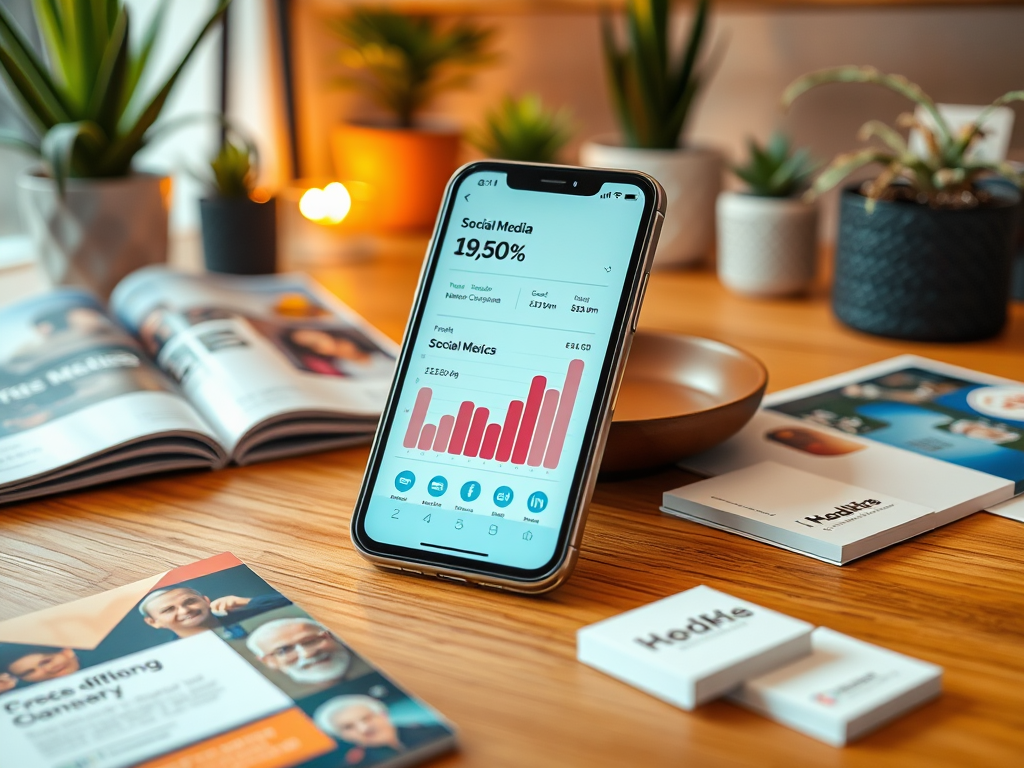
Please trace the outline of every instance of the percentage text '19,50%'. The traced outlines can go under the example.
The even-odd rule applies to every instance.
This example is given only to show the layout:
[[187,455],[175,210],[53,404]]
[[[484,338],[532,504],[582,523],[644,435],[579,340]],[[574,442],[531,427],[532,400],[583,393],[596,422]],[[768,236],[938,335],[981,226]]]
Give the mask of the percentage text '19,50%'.
[[481,241],[475,238],[457,238],[458,245],[454,253],[458,256],[466,256],[475,260],[491,258],[498,260],[525,261],[524,245],[518,244],[511,244],[505,241],[486,240],[482,245]]

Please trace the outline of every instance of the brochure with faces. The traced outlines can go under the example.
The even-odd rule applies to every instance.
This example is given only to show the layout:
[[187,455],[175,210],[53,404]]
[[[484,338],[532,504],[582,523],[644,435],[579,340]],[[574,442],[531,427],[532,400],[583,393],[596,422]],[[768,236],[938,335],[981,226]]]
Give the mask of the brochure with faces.
[[147,768],[266,768],[412,765],[456,746],[452,727],[443,718],[378,671],[329,630],[275,590],[232,555],[226,553],[100,594],[0,623],[0,763],[21,768],[119,768],[126,765]]
[[754,711],[835,746],[842,746],[940,694],[943,668],[853,638],[823,627],[815,630],[812,636],[812,654],[789,665],[747,681],[729,696],[732,700]]
[[[833,533],[854,528],[866,538],[861,544],[821,535],[824,524],[805,529],[792,526],[806,515],[796,514],[788,499],[777,506],[795,476],[781,473],[751,507],[772,507],[770,516],[728,504],[711,505],[717,512],[695,515],[691,506],[676,504],[674,499],[702,493],[694,484],[666,494],[664,510],[839,563],[914,535],[914,523],[906,519],[915,506],[933,512],[920,518],[923,532],[985,509],[1010,517],[1024,517],[1024,384],[915,356],[901,356],[836,376],[767,395],[760,410],[739,433],[716,448],[680,462],[686,469],[722,480],[717,491],[732,490],[727,478],[736,478],[738,493],[746,494],[749,477],[741,471],[769,462],[836,482],[831,491],[815,486],[831,501],[833,492],[844,498],[840,504],[824,507],[852,521],[832,525]],[[858,504],[868,499],[888,501],[870,514],[843,515],[846,503]],[[826,541],[849,551],[848,555],[827,552]],[[820,543],[794,539],[797,533],[809,534]]]

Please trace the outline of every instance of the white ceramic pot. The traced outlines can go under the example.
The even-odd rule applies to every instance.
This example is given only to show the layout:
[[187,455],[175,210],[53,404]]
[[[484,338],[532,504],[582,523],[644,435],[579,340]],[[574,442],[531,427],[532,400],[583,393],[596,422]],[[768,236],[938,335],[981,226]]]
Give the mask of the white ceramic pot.
[[720,280],[728,288],[738,293],[755,296],[784,296],[805,292],[815,280],[817,256],[817,208],[796,198],[772,198],[734,192],[723,192],[717,200],[717,267]]
[[710,252],[714,242],[715,200],[720,190],[723,164],[720,154],[710,148],[692,147],[676,149],[643,149],[623,147],[610,137],[600,137],[582,145],[580,152],[581,165],[592,167],[637,170],[653,176],[665,188],[668,200],[666,215],[655,259],[655,267],[692,265],[705,259]]
[[141,266],[166,261],[168,246],[168,216],[170,201],[170,178],[147,174],[135,174],[124,178],[68,180],[65,199],[61,200],[53,180],[38,174],[23,174],[18,181],[20,206],[24,220],[31,234],[36,255],[54,285],[74,285],[90,289],[106,299],[120,279]]

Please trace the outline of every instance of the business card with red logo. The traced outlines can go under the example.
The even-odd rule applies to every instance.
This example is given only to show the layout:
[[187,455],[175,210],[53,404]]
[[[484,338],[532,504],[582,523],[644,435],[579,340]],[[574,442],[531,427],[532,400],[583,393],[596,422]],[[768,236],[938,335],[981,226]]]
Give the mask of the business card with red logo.
[[372,666],[325,625],[318,622],[228,552],[81,600],[0,622],[0,766],[26,768],[334,768],[410,766],[454,747],[455,738],[450,723]]
[[791,664],[750,680],[730,695],[730,699],[756,712],[832,745],[841,746],[877,728],[938,695],[941,691],[942,668],[853,638],[826,628],[817,628],[812,635],[813,653]]
[[662,512],[739,534],[839,565],[932,529],[940,522],[932,509],[862,487],[800,470],[776,462],[766,461],[664,493]]
[[577,634],[577,659],[584,663],[670,703],[688,710],[722,695],[747,679],[784,665],[809,653],[812,625],[705,586],[698,587],[618,615],[579,630]]

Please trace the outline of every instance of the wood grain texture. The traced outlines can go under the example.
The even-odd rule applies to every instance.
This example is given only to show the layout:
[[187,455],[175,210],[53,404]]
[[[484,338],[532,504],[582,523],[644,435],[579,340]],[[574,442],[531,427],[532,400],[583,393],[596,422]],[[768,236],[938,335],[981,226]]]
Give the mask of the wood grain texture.
[[[180,473],[0,509],[0,620],[111,588],[229,549],[403,684],[449,716],[460,727],[463,751],[438,765],[489,766],[880,766],[1021,766],[1024,757],[1024,525],[982,513],[841,568],[659,514],[660,492],[694,479],[678,469],[598,486],[577,572],[564,588],[544,598],[517,597],[377,571],[355,554],[347,536],[351,510],[367,456],[365,447],[213,473]],[[578,627],[702,583],[788,614],[942,665],[947,673],[941,698],[844,750],[832,748],[723,702],[713,703],[693,713],[683,712],[575,662],[575,633]],[[1011,327],[999,340],[969,345],[913,345],[871,338],[840,328],[823,300],[753,301],[728,295],[710,273],[655,273],[650,286],[641,326],[712,336],[757,354],[769,368],[774,390],[909,351],[1024,380],[1024,305],[1014,306]],[[419,260],[384,256],[359,264],[315,272],[322,282],[396,339],[401,335],[417,276]]]

